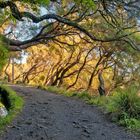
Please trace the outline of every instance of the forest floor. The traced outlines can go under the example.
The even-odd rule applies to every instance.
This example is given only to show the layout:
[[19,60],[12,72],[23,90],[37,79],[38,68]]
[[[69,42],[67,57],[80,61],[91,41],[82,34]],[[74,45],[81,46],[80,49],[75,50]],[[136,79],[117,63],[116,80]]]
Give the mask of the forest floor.
[[0,138],[0,140],[140,140],[140,139],[124,129],[109,121],[108,117],[101,111],[98,107],[89,105],[78,99],[65,97],[62,95],[58,95],[42,90],[30,87],[12,86],[15,91],[25,99],[25,105],[21,114],[17,117],[15,119],[10,126],[7,127],[5,131]]

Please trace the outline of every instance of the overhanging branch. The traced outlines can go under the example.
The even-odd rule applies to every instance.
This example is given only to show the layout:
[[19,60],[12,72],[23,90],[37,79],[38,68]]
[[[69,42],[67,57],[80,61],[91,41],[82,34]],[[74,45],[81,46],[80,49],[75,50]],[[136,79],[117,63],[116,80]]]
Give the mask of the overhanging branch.
[[[123,38],[129,35],[126,34],[126,35],[117,36],[116,38],[116,36],[112,38],[103,39],[97,38],[92,34],[84,28],[77,23],[77,22],[69,20],[70,19],[65,18],[55,14],[48,14],[41,16],[36,16],[29,12],[20,12],[18,8],[14,2],[10,1],[5,1],[7,2],[0,2],[0,8],[3,8],[10,7],[10,9],[12,13],[12,14],[16,19],[21,21],[22,19],[23,21],[23,17],[25,17],[31,19],[34,23],[38,23],[44,21],[42,20],[47,20],[52,19],[64,24],[69,25],[67,26],[71,26],[76,29],[77,29],[86,35],[91,39],[94,41],[106,42],[117,41],[118,41]],[[13,46],[19,46],[23,45],[30,44],[30,41],[32,44],[35,40],[35,42],[39,41],[40,38],[37,38],[33,37],[32,39],[24,41],[12,40],[9,39],[9,44]]]

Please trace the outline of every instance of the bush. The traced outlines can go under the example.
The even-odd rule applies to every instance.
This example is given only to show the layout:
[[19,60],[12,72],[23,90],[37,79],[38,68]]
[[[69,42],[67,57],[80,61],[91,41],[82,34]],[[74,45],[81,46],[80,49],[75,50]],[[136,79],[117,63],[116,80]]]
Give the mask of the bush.
[[140,118],[140,98],[137,93],[138,93],[138,88],[134,86],[129,87],[128,89],[124,90],[120,90],[120,89],[116,91],[111,99],[110,103],[108,105],[108,110],[111,112],[117,112],[119,113],[119,117],[123,117],[125,112],[129,117]]
[[129,128],[140,128],[140,97],[138,95],[138,88],[135,86],[130,86],[129,88],[124,90],[120,89],[119,89],[114,92],[112,97],[110,97],[110,100],[108,104],[107,105],[107,110],[110,112],[115,114],[116,118],[116,119],[119,123],[120,124]]
[[134,129],[137,130],[135,129],[140,130],[140,120],[134,118],[130,118],[125,112],[124,114],[123,117],[124,115],[123,119],[121,119],[119,120],[119,124],[126,127],[130,129]]

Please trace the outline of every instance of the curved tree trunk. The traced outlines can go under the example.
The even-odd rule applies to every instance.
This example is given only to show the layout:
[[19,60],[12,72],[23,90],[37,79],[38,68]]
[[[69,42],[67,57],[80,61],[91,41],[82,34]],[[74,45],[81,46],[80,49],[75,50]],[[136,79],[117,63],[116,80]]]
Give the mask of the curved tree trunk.
[[11,58],[9,58],[8,63],[4,71],[6,76],[7,76],[7,81],[10,82],[11,82],[11,78],[9,72],[8,74],[7,70],[10,64]]
[[101,96],[105,95],[105,91],[104,80],[102,76],[102,70],[100,70],[98,74],[99,85],[98,89],[100,96]]
[[15,67],[14,69],[15,65],[14,58],[11,58],[12,62],[12,83],[14,83],[14,78],[15,80],[14,76],[15,78]]
[[87,90],[88,91],[92,85],[93,81],[93,79],[97,70],[98,66],[99,66],[101,61],[102,61],[103,57],[104,56],[101,56],[97,63],[93,69],[93,70],[88,83]]

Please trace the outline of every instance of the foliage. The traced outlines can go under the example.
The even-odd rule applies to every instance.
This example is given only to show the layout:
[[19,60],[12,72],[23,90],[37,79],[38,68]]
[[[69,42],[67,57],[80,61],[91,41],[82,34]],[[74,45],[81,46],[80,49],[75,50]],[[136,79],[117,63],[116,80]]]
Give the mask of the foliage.
[[140,132],[140,120],[135,118],[131,118],[126,114],[124,114],[124,118],[120,120],[119,119],[119,124],[126,127],[131,130],[137,130],[135,131]]
[[85,6],[92,9],[95,9],[96,5],[95,6],[94,0],[74,0],[76,3],[81,4],[81,3]]
[[[98,46],[93,47],[92,44],[88,43],[84,41],[80,40],[78,36],[73,36],[73,39],[78,40],[79,40],[79,43],[74,46],[73,44],[73,51],[68,45],[64,45],[60,48],[58,44],[59,42],[55,44],[56,43],[49,43],[47,47],[44,45],[35,46],[31,48],[26,50],[27,54],[27,59],[26,63],[16,63],[16,61],[14,66],[15,76],[15,82],[20,83],[28,84],[33,85],[47,85],[52,86],[50,85],[56,86],[68,88],[68,87],[73,84],[70,89],[76,88],[74,89],[78,89],[82,88],[84,90],[87,88],[91,74],[94,73],[93,77],[93,81],[91,85],[91,89],[97,89],[98,87],[98,83],[97,72],[99,68],[100,64],[98,62],[100,58],[99,54],[100,52],[101,51],[97,52]],[[112,83],[112,77],[113,73],[112,68],[108,67],[108,64],[112,64],[110,63],[106,63],[104,72],[103,73],[104,78],[106,81],[106,87],[109,87]],[[12,69],[12,65],[11,62],[7,68],[7,72],[11,80],[12,72],[11,74]],[[71,43],[70,37],[68,37],[64,36],[60,38],[58,39],[64,42],[67,37],[67,44]],[[101,58],[102,62],[105,58],[106,53],[102,55],[105,56]],[[15,54],[13,52],[14,56],[15,58]],[[102,49],[101,52],[102,54]],[[106,62],[108,61],[107,59]],[[76,79],[77,76],[77,81]]]
[[7,44],[6,44],[3,36],[0,36],[0,72],[5,64],[6,64],[8,56]]
[[138,87],[134,86],[130,86],[130,87],[124,90],[122,90],[118,89],[114,94],[109,105],[108,106],[108,110],[112,112],[118,112],[119,114],[118,118],[123,118],[125,113],[131,118],[132,117],[133,119],[133,117],[138,119],[139,117],[140,119],[140,97],[138,95]]
[[0,107],[4,107],[4,106],[0,101]]
[[21,110],[23,106],[24,101],[23,100],[23,99],[16,94],[12,89],[4,85],[1,85],[0,88],[1,88],[5,91],[9,93],[9,99],[11,103],[11,106],[9,110],[8,115],[4,118],[0,118],[0,130],[1,130],[7,125],[10,123],[11,123],[11,122],[15,117]]
[[139,131],[140,129],[140,98],[138,95],[138,87],[136,86],[131,86],[124,89],[120,89],[120,88],[115,91],[112,96],[102,97],[98,97],[92,98],[87,102],[90,104],[92,104],[97,105],[102,107],[110,114],[112,121],[115,121],[121,125],[126,127],[131,130],[134,130]]
[[[14,10],[11,8],[3,8],[3,15],[5,15],[4,22],[1,27],[3,30],[1,34],[7,33],[7,31],[11,31],[6,36],[11,44],[16,44],[9,47],[10,48],[19,49],[19,46],[27,52],[28,59],[26,64],[21,65],[16,63],[15,70],[15,82],[21,83],[32,84],[32,85],[37,84],[57,86],[66,86],[64,88],[97,90],[99,85],[98,78],[98,72],[100,68],[100,64],[104,66],[103,75],[105,82],[105,87],[108,91],[121,85],[125,85],[132,80],[137,80],[140,74],[138,66],[139,66],[139,55],[134,52],[131,45],[134,44],[132,39],[138,41],[139,32],[136,34],[138,27],[137,21],[127,17],[129,16],[125,8],[120,6],[120,2],[114,1],[115,2],[105,1],[83,0],[64,0],[60,1],[54,0],[24,0],[22,1],[11,1],[16,5]],[[11,78],[12,65],[10,63],[6,76]],[[8,18],[10,13],[17,22],[15,23],[11,22],[11,17],[6,20],[6,16]],[[33,10],[34,6],[38,8],[40,11]],[[35,44],[34,48],[25,49]],[[114,10],[110,8],[114,6]],[[13,40],[13,36],[15,36],[15,40]],[[20,43],[25,45],[19,45]],[[92,47],[93,49],[89,52]],[[136,37],[133,36],[134,33]],[[98,9],[94,8],[98,7]]]
[[23,0],[23,2],[34,4],[44,5],[48,5],[50,2],[50,0]]

